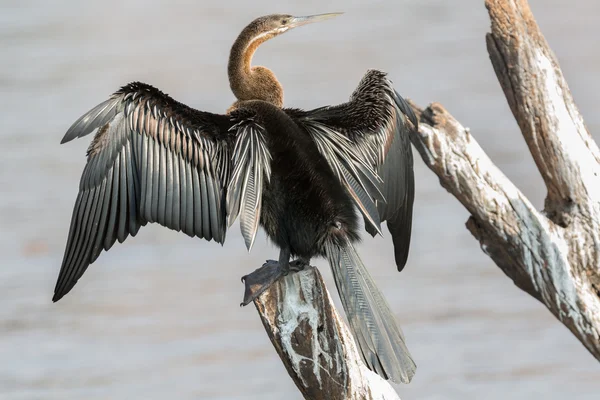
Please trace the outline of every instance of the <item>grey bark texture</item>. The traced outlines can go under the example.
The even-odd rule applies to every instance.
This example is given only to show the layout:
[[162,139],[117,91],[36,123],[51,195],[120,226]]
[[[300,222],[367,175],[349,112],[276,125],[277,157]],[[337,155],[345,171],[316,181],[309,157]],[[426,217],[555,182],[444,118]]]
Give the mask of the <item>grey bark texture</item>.
[[575,104],[557,61],[537,25],[526,0],[486,0],[491,22],[491,31],[486,37],[488,52],[501,87],[548,190],[544,210],[537,211],[530,202],[491,161],[470,133],[439,104],[432,104],[424,110],[412,104],[420,119],[420,130],[411,139],[427,166],[439,177],[441,185],[457,198],[471,214],[466,226],[480,243],[482,248],[517,286],[543,303],[581,342],[596,358],[600,360],[600,152]]

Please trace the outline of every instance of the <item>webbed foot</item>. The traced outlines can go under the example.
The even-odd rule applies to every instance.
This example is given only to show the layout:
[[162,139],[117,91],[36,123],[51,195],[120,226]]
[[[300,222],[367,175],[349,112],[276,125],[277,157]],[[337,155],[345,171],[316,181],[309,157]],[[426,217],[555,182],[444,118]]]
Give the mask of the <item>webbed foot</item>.
[[267,262],[260,268],[249,274],[242,277],[242,281],[245,285],[244,299],[240,306],[245,306],[257,298],[276,281],[289,273],[290,268],[283,268],[279,262],[274,260],[267,260]]

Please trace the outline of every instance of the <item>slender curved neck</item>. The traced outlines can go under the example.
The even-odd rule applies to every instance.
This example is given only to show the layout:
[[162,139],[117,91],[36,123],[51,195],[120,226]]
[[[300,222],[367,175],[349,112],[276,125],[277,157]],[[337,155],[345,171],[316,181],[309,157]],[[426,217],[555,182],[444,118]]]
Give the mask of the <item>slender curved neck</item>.
[[261,100],[269,102],[279,107],[283,107],[283,89],[272,71],[265,67],[260,66],[252,67],[251,64],[252,58],[259,45],[276,35],[269,33],[259,33],[248,27],[242,31],[234,43],[230,53],[228,68],[228,74],[231,88],[238,101],[253,100]]

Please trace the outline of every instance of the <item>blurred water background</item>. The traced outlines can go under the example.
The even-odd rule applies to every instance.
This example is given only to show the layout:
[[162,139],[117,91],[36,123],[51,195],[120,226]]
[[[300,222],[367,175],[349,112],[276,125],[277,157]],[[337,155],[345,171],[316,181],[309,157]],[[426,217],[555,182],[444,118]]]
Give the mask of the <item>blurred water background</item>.
[[[128,81],[139,80],[153,84],[189,106],[222,113],[234,99],[228,87],[226,64],[230,46],[243,26],[259,15],[277,12],[299,15],[338,11],[347,13],[332,21],[295,30],[262,46],[254,60],[274,70],[286,89],[286,105],[308,108],[345,101],[368,67],[386,70],[401,94],[423,104],[439,100],[468,128],[496,163],[540,208],[546,191],[509,110],[486,54],[484,36],[490,25],[482,0],[333,1],[326,4],[317,0],[225,2],[221,1],[143,0],[1,0],[0,13],[0,399],[297,399],[301,397],[279,361],[253,308],[238,308],[244,290],[239,278],[278,253],[261,235],[248,255],[236,226],[223,247],[153,226],[145,227],[138,236],[102,255],[68,296],[55,305],[50,300],[61,260],[89,137],[59,147],[60,138],[75,119]],[[412,384],[397,387],[402,399],[599,399],[600,369],[593,357],[543,306],[521,291],[485,256],[463,225],[468,215],[417,157],[414,232],[409,264],[401,275],[395,270],[390,239],[365,240],[359,251],[397,314],[419,368]],[[591,132],[600,132],[599,100],[600,80],[598,48],[600,3],[592,0],[531,0],[534,14],[557,56]],[[324,261],[317,262],[333,290],[331,275]]]

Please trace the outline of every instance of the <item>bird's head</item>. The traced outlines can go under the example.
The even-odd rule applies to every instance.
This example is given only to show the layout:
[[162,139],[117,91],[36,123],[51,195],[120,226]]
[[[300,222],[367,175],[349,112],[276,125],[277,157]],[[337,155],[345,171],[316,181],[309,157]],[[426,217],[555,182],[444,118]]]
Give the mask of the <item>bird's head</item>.
[[286,32],[291,29],[304,25],[329,19],[342,14],[343,13],[328,13],[326,14],[322,14],[307,16],[296,16],[281,14],[273,14],[257,18],[248,25],[245,30],[252,33],[254,35],[253,40],[258,40],[262,39],[261,42]]

